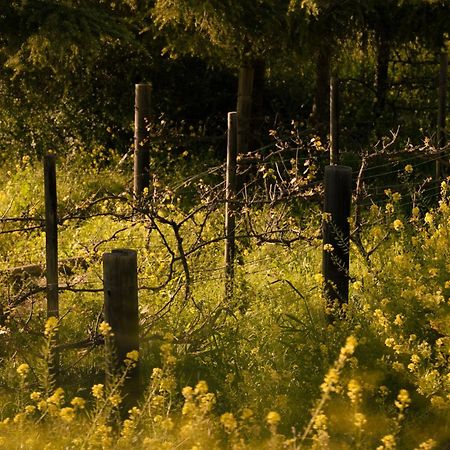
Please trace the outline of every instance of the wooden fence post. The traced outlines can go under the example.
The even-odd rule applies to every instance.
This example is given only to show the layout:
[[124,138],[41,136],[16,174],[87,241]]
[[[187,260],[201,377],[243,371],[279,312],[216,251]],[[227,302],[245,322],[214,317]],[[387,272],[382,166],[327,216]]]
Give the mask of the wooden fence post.
[[339,164],[339,96],[339,80],[335,75],[330,78],[330,164],[335,165]]
[[58,247],[57,224],[57,200],[56,177],[56,156],[53,154],[46,154],[44,162],[44,176],[45,198],[46,249],[46,269],[47,291],[47,317],[54,316],[59,317],[58,287]]
[[150,121],[151,111],[151,96],[152,86],[148,83],[135,85],[135,123],[134,146],[134,194],[137,199],[140,199],[145,188],[149,188],[150,182],[150,175],[149,166],[150,162],[149,137],[148,126]]
[[[110,253],[103,253],[104,309],[105,320],[111,327],[113,335],[111,339],[111,347],[110,361],[113,365],[109,369],[110,373],[106,373],[106,382],[110,383],[110,375],[121,375],[125,367],[124,362],[128,353],[132,351],[139,351],[139,323],[138,300],[137,265],[137,251],[128,249],[115,249]],[[136,403],[140,393],[139,372],[139,360],[135,367],[129,370],[123,388],[124,400],[122,404],[125,413]]]
[[[442,149],[446,144],[446,104],[447,82],[448,60],[448,53],[445,51],[440,54],[440,70],[439,75],[438,98],[438,113],[436,146],[440,154]],[[441,161],[438,159],[436,162],[436,180],[439,182],[443,174]]]
[[234,273],[235,246],[236,208],[235,204],[237,185],[236,171],[237,163],[237,140],[238,118],[237,112],[229,112],[228,117],[227,148],[226,182],[225,203],[225,231],[226,235],[225,248],[225,297],[228,301],[233,296]]
[[[46,268],[45,272],[46,278],[47,306],[47,317],[59,317],[58,278],[58,246],[57,223],[57,198],[56,175],[56,155],[50,153],[45,155],[44,160],[45,221],[46,249]],[[53,354],[49,356],[50,373],[56,377],[59,372],[59,354],[55,349]],[[54,338],[53,344],[57,346],[57,333]]]
[[329,306],[336,304],[341,305],[348,302],[349,264],[349,245],[350,227],[349,223],[352,187],[352,172],[351,167],[330,165],[325,167],[325,187],[323,233],[323,272],[325,287],[325,295]]
[[239,74],[238,87],[237,112],[239,119],[237,137],[237,148],[240,153],[247,153],[249,148],[251,115],[252,103],[254,72],[254,68],[249,65],[245,65],[240,68]]

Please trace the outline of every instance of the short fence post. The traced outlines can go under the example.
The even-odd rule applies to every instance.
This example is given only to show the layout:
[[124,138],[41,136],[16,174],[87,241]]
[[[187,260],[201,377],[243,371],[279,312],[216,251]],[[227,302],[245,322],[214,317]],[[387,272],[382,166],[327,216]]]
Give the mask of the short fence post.
[[[110,361],[113,366],[107,369],[106,380],[110,384],[111,375],[120,375],[126,367],[124,363],[128,353],[134,351],[139,351],[139,325],[137,269],[137,251],[128,249],[115,249],[110,253],[103,253],[104,301],[104,310],[105,320],[112,328],[111,347]],[[123,387],[124,400],[122,404],[125,413],[136,403],[140,392],[139,373],[139,361],[134,367],[129,369]]]
[[[446,51],[441,53],[440,58],[439,87],[438,85],[438,109],[437,132],[436,146],[441,157],[442,155],[442,149],[446,144],[446,104],[447,82],[448,60],[448,54]],[[438,159],[436,162],[436,180],[439,182],[443,174],[441,161]]]
[[238,117],[236,112],[229,112],[228,117],[227,148],[226,182],[225,203],[225,232],[226,236],[225,247],[225,297],[228,301],[233,296],[234,273],[235,246],[236,208],[235,204],[237,185],[236,171],[237,163],[237,137]]
[[351,192],[352,172],[351,167],[330,165],[325,167],[325,187],[323,233],[323,265],[322,269],[324,278],[325,294],[328,305],[331,306],[335,304],[341,305],[348,302],[349,264],[350,226],[349,222],[351,202]]
[[[58,278],[58,246],[57,223],[57,198],[56,175],[56,155],[50,153],[45,155],[44,160],[44,180],[45,202],[45,224],[46,246],[46,268],[45,272],[46,276],[47,306],[47,317],[59,317]],[[57,376],[59,371],[59,353],[54,349],[54,354],[50,355],[49,366],[50,372],[53,376]],[[54,344],[57,345],[57,333],[54,338]]]
[[148,83],[135,85],[135,123],[134,146],[134,194],[137,199],[140,199],[145,188],[149,188],[150,182],[150,171],[149,167],[150,161],[149,137],[148,126],[150,122],[151,110],[151,98],[152,86]]
[[330,164],[335,165],[339,164],[339,96],[339,80],[335,75],[330,78]]

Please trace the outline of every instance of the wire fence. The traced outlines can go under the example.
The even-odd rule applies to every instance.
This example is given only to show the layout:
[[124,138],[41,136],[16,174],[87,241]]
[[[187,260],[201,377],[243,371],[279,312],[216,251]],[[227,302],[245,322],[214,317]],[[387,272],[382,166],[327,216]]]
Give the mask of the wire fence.
[[[224,164],[218,164],[185,177],[170,185],[153,186],[143,204],[138,204],[130,192],[112,194],[107,183],[102,184],[90,197],[67,209],[60,215],[59,226],[60,240],[64,244],[60,249],[60,292],[75,295],[93,295],[100,300],[104,289],[101,258],[103,252],[115,246],[140,248],[143,263],[138,268],[139,288],[141,292],[157,293],[160,297],[153,311],[154,319],[144,319],[152,324],[173,304],[191,301],[195,305],[198,300],[194,290],[223,285],[226,280],[226,268],[222,252],[226,234],[223,228],[223,210],[225,199]],[[323,187],[321,175],[326,154],[307,147],[283,147],[279,141],[250,152],[239,163],[238,176],[243,177],[236,201],[239,208],[236,239],[241,249],[238,255],[236,265],[238,276],[248,280],[253,276],[270,273],[279,278],[284,277],[283,272],[289,272],[297,256],[289,249],[296,241],[317,250],[321,248],[321,202]],[[391,188],[405,193],[395,207],[402,208],[419,202],[423,205],[437,198],[440,188],[436,180],[430,180],[425,169],[439,161],[448,161],[450,150],[448,146],[438,152],[430,146],[425,150],[421,147],[411,148],[407,152],[375,153],[368,158],[366,168],[352,170],[354,178],[359,177],[361,192],[355,196],[361,207],[389,200],[384,191]],[[44,216],[27,214],[14,217],[7,215],[14,205],[14,199],[0,216],[0,235],[18,235],[13,240],[29,239],[23,259],[14,258],[14,267],[10,266],[6,255],[0,275],[6,282],[8,293],[2,308],[12,310],[45,292],[45,284],[41,278],[45,271],[43,242]],[[291,210],[300,200],[316,207],[318,222],[306,226]],[[245,248],[255,249],[255,245],[269,244],[287,253],[282,261],[274,259],[273,252],[257,258],[245,256]],[[89,225],[92,220],[107,222],[107,227],[91,230],[74,244],[74,229]],[[189,186],[194,186],[194,197],[187,208],[177,205],[174,199],[184,194]],[[72,265],[69,260],[75,256],[80,259]],[[260,152],[276,149],[262,157]],[[208,185],[211,176],[220,177]],[[162,300],[162,295],[170,297],[165,304]],[[379,157],[386,161],[379,165]]]

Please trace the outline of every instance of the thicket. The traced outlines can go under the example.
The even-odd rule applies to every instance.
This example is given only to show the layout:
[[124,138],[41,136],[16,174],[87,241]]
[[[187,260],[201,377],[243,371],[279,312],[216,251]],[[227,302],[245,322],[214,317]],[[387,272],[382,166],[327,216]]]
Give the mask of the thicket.
[[[92,159],[78,154],[58,161],[60,260],[76,257],[83,263],[70,269],[61,280],[61,320],[46,320],[43,279],[17,275],[13,268],[44,261],[42,172],[40,164],[25,156],[2,173],[1,219],[2,285],[1,408],[0,443],[5,448],[173,448],[375,448],[384,449],[445,448],[449,435],[449,297],[448,260],[450,212],[447,182],[425,181],[422,160],[413,147],[400,157],[388,147],[372,150],[372,156],[383,153],[390,163],[367,165],[352,218],[350,302],[344,310],[330,310],[323,296],[320,225],[321,160],[325,151],[320,142],[282,141],[278,137],[270,159],[261,159],[254,183],[249,183],[241,204],[235,294],[231,302],[224,300],[222,165],[211,166],[187,152],[161,169],[144,204],[137,208],[131,196],[131,163],[114,154],[100,167],[96,152]],[[103,345],[111,330],[102,318],[101,254],[111,248],[138,248],[139,261],[141,353],[128,355],[128,367],[140,360],[145,391],[141,403],[121,417],[120,377],[107,387],[103,378],[107,360]],[[381,186],[382,198],[373,196],[371,178],[381,170],[397,180],[396,187]],[[56,383],[49,368],[56,330],[61,351],[61,373]],[[433,165],[434,148],[422,147]]]

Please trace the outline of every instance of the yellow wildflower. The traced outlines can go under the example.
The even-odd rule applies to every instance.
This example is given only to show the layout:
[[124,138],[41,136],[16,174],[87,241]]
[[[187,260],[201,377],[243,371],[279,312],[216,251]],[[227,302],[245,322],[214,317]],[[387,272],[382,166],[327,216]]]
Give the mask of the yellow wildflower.
[[102,397],[103,395],[104,384],[97,384],[93,386],[92,387],[92,395],[96,398],[98,399]]
[[227,413],[222,414],[220,418],[220,422],[224,428],[227,433],[231,433],[236,430],[237,426],[237,422],[232,413],[227,412]]
[[362,389],[360,384],[357,380],[353,379],[351,379],[348,384],[347,386],[348,390],[347,394],[352,404],[357,404],[361,401],[362,393]]
[[122,399],[120,395],[118,394],[114,394],[110,396],[109,399],[108,399],[113,406],[116,407],[122,402]]
[[270,411],[267,415],[266,417],[266,421],[269,426],[276,426],[280,423],[281,419],[281,418],[278,412],[274,411]]
[[395,219],[393,223],[393,228],[397,231],[401,231],[404,227],[403,222],[399,219]]
[[23,378],[25,378],[29,372],[30,370],[30,368],[28,364],[24,363],[17,367],[16,372]]
[[48,318],[45,324],[44,334],[48,337],[52,335],[56,332],[58,325],[58,321],[57,317],[52,316]]
[[208,392],[208,386],[206,382],[207,381],[202,380],[198,382],[194,390],[194,392],[196,395],[200,395],[205,394]]
[[35,412],[36,408],[36,406],[32,405],[27,405],[24,410],[27,415],[29,414],[33,414]]
[[404,409],[408,408],[411,402],[411,400],[408,391],[404,389],[401,389],[397,397],[397,399],[394,403],[397,408],[402,412]]
[[30,399],[34,401],[37,401],[41,399],[42,394],[39,392],[35,391],[30,394]]
[[425,215],[424,219],[425,223],[429,224],[430,226],[433,222],[434,218],[432,213],[428,212]]
[[125,363],[128,367],[129,366],[133,367],[137,365],[136,364],[139,358],[139,352],[136,350],[132,350],[134,351],[131,351],[126,354]]
[[407,164],[404,168],[404,171],[409,174],[413,172],[413,166],[411,164]]
[[67,422],[72,422],[75,417],[75,412],[74,408],[70,407],[65,407],[61,409],[60,414],[61,419]]
[[104,321],[102,322],[101,322],[99,326],[99,330],[102,335],[106,337],[108,336],[112,336],[112,329],[110,325],[106,322]]
[[79,397],[74,397],[71,401],[71,405],[76,409],[84,409],[86,401],[83,398]]

